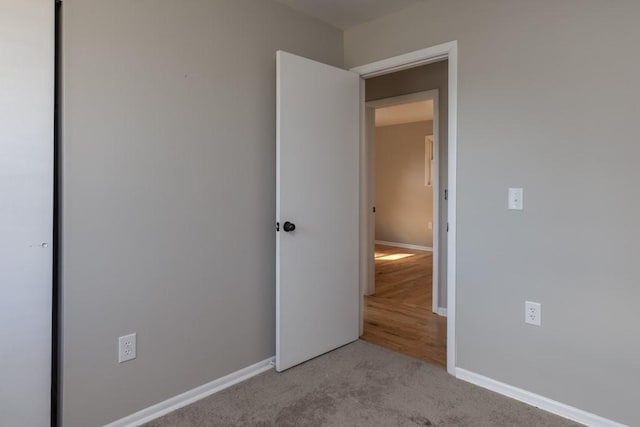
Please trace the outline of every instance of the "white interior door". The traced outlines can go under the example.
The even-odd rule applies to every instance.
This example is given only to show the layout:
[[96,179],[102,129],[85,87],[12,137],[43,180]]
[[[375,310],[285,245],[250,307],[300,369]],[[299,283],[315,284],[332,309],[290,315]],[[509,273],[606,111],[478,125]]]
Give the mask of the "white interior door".
[[54,2],[50,0],[4,0],[0,9],[0,27],[2,31],[0,42],[0,227],[0,426],[38,427],[50,425],[52,303],[53,142],[54,98]]
[[359,323],[359,283],[358,279],[359,245],[359,102],[360,80],[357,74],[280,51],[277,56],[277,216],[278,223],[276,267],[277,281],[276,344],[276,370],[281,371],[358,339]]

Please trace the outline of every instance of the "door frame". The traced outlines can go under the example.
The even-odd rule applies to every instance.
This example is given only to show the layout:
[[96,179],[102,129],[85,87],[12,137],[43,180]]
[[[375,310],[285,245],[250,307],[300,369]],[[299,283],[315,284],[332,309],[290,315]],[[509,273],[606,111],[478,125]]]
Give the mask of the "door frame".
[[[363,293],[367,288],[368,272],[367,249],[370,245],[370,237],[367,228],[371,221],[372,207],[367,177],[370,173],[367,167],[366,109],[365,94],[365,79],[448,59],[448,202],[447,271],[447,372],[455,377],[456,357],[456,239],[457,223],[456,219],[457,193],[457,85],[458,81],[457,72],[458,64],[457,41],[452,41],[352,68],[351,71],[361,75],[361,121],[360,162],[362,166],[360,172],[360,288]],[[362,332],[363,303],[361,297],[360,302],[361,323],[360,327]]]
[[[432,228],[433,232],[432,251],[432,311],[437,314],[443,315],[446,309],[439,309],[439,273],[440,223],[439,150],[439,89],[432,89],[404,95],[369,101],[365,103],[366,113],[365,151],[366,149],[364,168],[367,168],[366,183],[369,205],[375,206],[375,110],[379,108],[419,101],[433,100],[433,124],[432,135],[424,135],[432,137],[433,168],[432,172],[433,208]],[[367,259],[368,263],[365,274],[365,295],[371,295],[375,294],[375,212],[370,208],[370,215],[374,218],[367,223]],[[427,154],[425,145],[425,156]]]

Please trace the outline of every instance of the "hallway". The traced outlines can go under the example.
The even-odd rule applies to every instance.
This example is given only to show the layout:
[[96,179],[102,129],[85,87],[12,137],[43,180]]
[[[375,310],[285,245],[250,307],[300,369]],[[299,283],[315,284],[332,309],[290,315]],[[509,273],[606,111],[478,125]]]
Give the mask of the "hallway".
[[364,297],[364,331],[362,339],[428,362],[446,366],[446,318],[432,313],[432,253],[388,246],[376,245],[375,273],[376,287],[375,295]]

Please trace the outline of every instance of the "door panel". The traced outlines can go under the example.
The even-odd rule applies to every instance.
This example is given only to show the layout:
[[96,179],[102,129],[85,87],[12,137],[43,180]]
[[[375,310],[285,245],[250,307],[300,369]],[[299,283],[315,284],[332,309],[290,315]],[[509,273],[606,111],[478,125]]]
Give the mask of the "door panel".
[[2,2],[0,49],[2,56],[0,71],[0,184],[0,295],[0,426],[40,427],[50,425],[51,372],[52,288],[53,154],[54,78],[54,2],[50,0],[7,0]]
[[[359,245],[359,102],[360,80],[357,74],[283,52],[277,52],[277,220],[281,225],[276,237],[277,245],[276,269],[277,279],[276,350],[276,369],[281,371],[358,339],[359,315],[358,249]],[[283,225],[287,221],[295,224],[295,231],[285,231]]]

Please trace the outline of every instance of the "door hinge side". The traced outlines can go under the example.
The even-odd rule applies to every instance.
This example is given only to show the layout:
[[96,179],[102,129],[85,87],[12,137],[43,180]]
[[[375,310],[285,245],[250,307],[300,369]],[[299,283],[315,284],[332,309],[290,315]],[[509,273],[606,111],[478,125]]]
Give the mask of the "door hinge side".
[[448,200],[448,189],[445,189],[444,192],[444,199],[445,201]]

